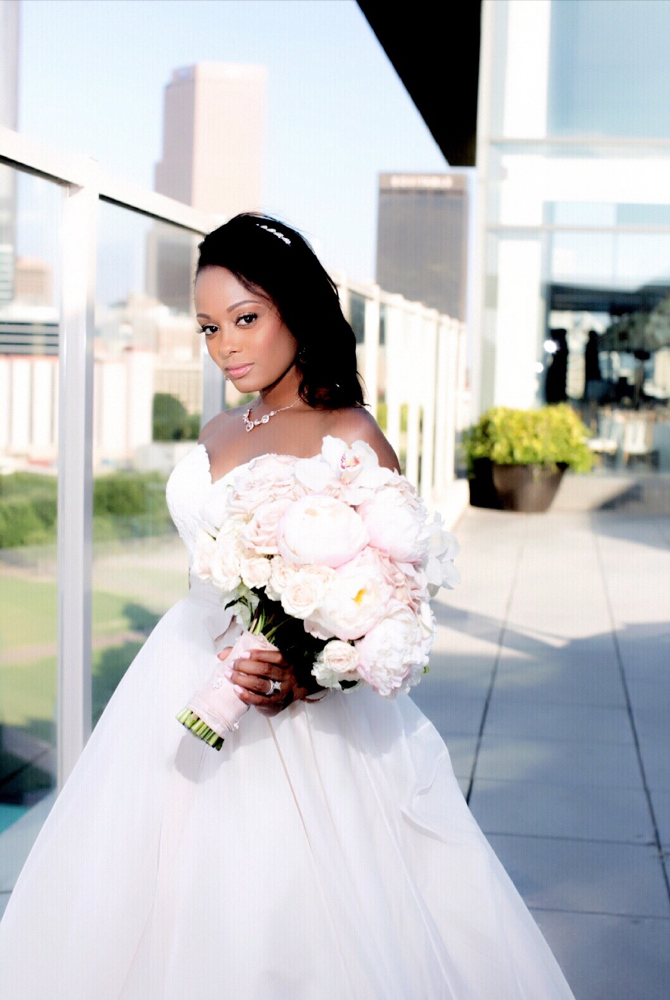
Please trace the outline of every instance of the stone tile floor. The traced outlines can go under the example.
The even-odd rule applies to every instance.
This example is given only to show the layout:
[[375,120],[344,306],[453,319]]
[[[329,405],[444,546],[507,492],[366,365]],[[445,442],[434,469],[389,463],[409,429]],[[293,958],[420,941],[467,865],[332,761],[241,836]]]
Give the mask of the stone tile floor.
[[670,994],[670,651],[670,514],[610,499],[589,510],[573,481],[546,514],[519,514],[468,507],[453,529],[462,545],[458,558],[463,583],[444,595],[437,608],[440,627],[429,674],[411,695],[440,731],[447,744],[457,778],[475,818],[526,901],[564,971],[577,1000],[666,1000]]

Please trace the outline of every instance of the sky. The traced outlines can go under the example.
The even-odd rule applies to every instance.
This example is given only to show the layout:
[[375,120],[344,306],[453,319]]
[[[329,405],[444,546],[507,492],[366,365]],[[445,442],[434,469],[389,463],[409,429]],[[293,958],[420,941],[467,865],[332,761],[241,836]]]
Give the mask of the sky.
[[174,69],[201,61],[257,63],[268,67],[268,126],[264,172],[264,210],[292,224],[312,240],[325,265],[359,280],[374,279],[378,173],[385,171],[441,171],[447,163],[354,0],[22,0],[19,81],[19,132],[65,151],[93,156],[107,170],[152,190],[155,163],[161,158],[163,93]]

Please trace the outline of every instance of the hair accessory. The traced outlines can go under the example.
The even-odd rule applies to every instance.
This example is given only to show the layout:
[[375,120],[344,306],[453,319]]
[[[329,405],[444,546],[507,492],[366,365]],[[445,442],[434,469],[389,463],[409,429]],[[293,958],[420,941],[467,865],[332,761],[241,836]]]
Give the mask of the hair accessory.
[[264,229],[272,233],[289,245],[291,244],[291,240],[287,236],[276,229],[268,226],[266,224],[256,223],[259,227]]

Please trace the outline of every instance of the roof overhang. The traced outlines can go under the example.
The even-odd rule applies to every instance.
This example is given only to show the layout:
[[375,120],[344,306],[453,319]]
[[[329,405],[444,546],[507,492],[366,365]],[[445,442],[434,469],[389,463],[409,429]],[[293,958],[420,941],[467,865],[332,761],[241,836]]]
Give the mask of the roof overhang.
[[474,166],[476,155],[476,132],[480,47],[481,0],[469,0],[448,6],[425,2],[408,5],[394,5],[378,0],[357,0],[359,6],[450,166]]

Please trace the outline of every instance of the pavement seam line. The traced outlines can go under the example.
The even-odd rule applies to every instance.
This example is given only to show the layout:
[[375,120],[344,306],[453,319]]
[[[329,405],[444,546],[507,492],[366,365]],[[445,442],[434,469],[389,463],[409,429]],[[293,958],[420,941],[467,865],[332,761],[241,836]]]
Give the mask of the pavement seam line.
[[498,637],[496,652],[489,685],[487,692],[475,746],[467,791],[465,795],[466,802],[469,806],[473,788],[475,773],[487,715],[494,687],[508,622],[524,549],[524,541],[522,538],[519,542],[514,570],[512,574],[508,596]]
[[670,883],[665,859],[666,853],[661,840],[659,827],[647,779],[627,681],[625,668],[618,639],[616,624],[602,554],[593,518],[591,518],[591,530],[607,608],[613,642],[628,715],[644,792],[645,794],[654,834],[654,839],[669,900],[670,900]]

